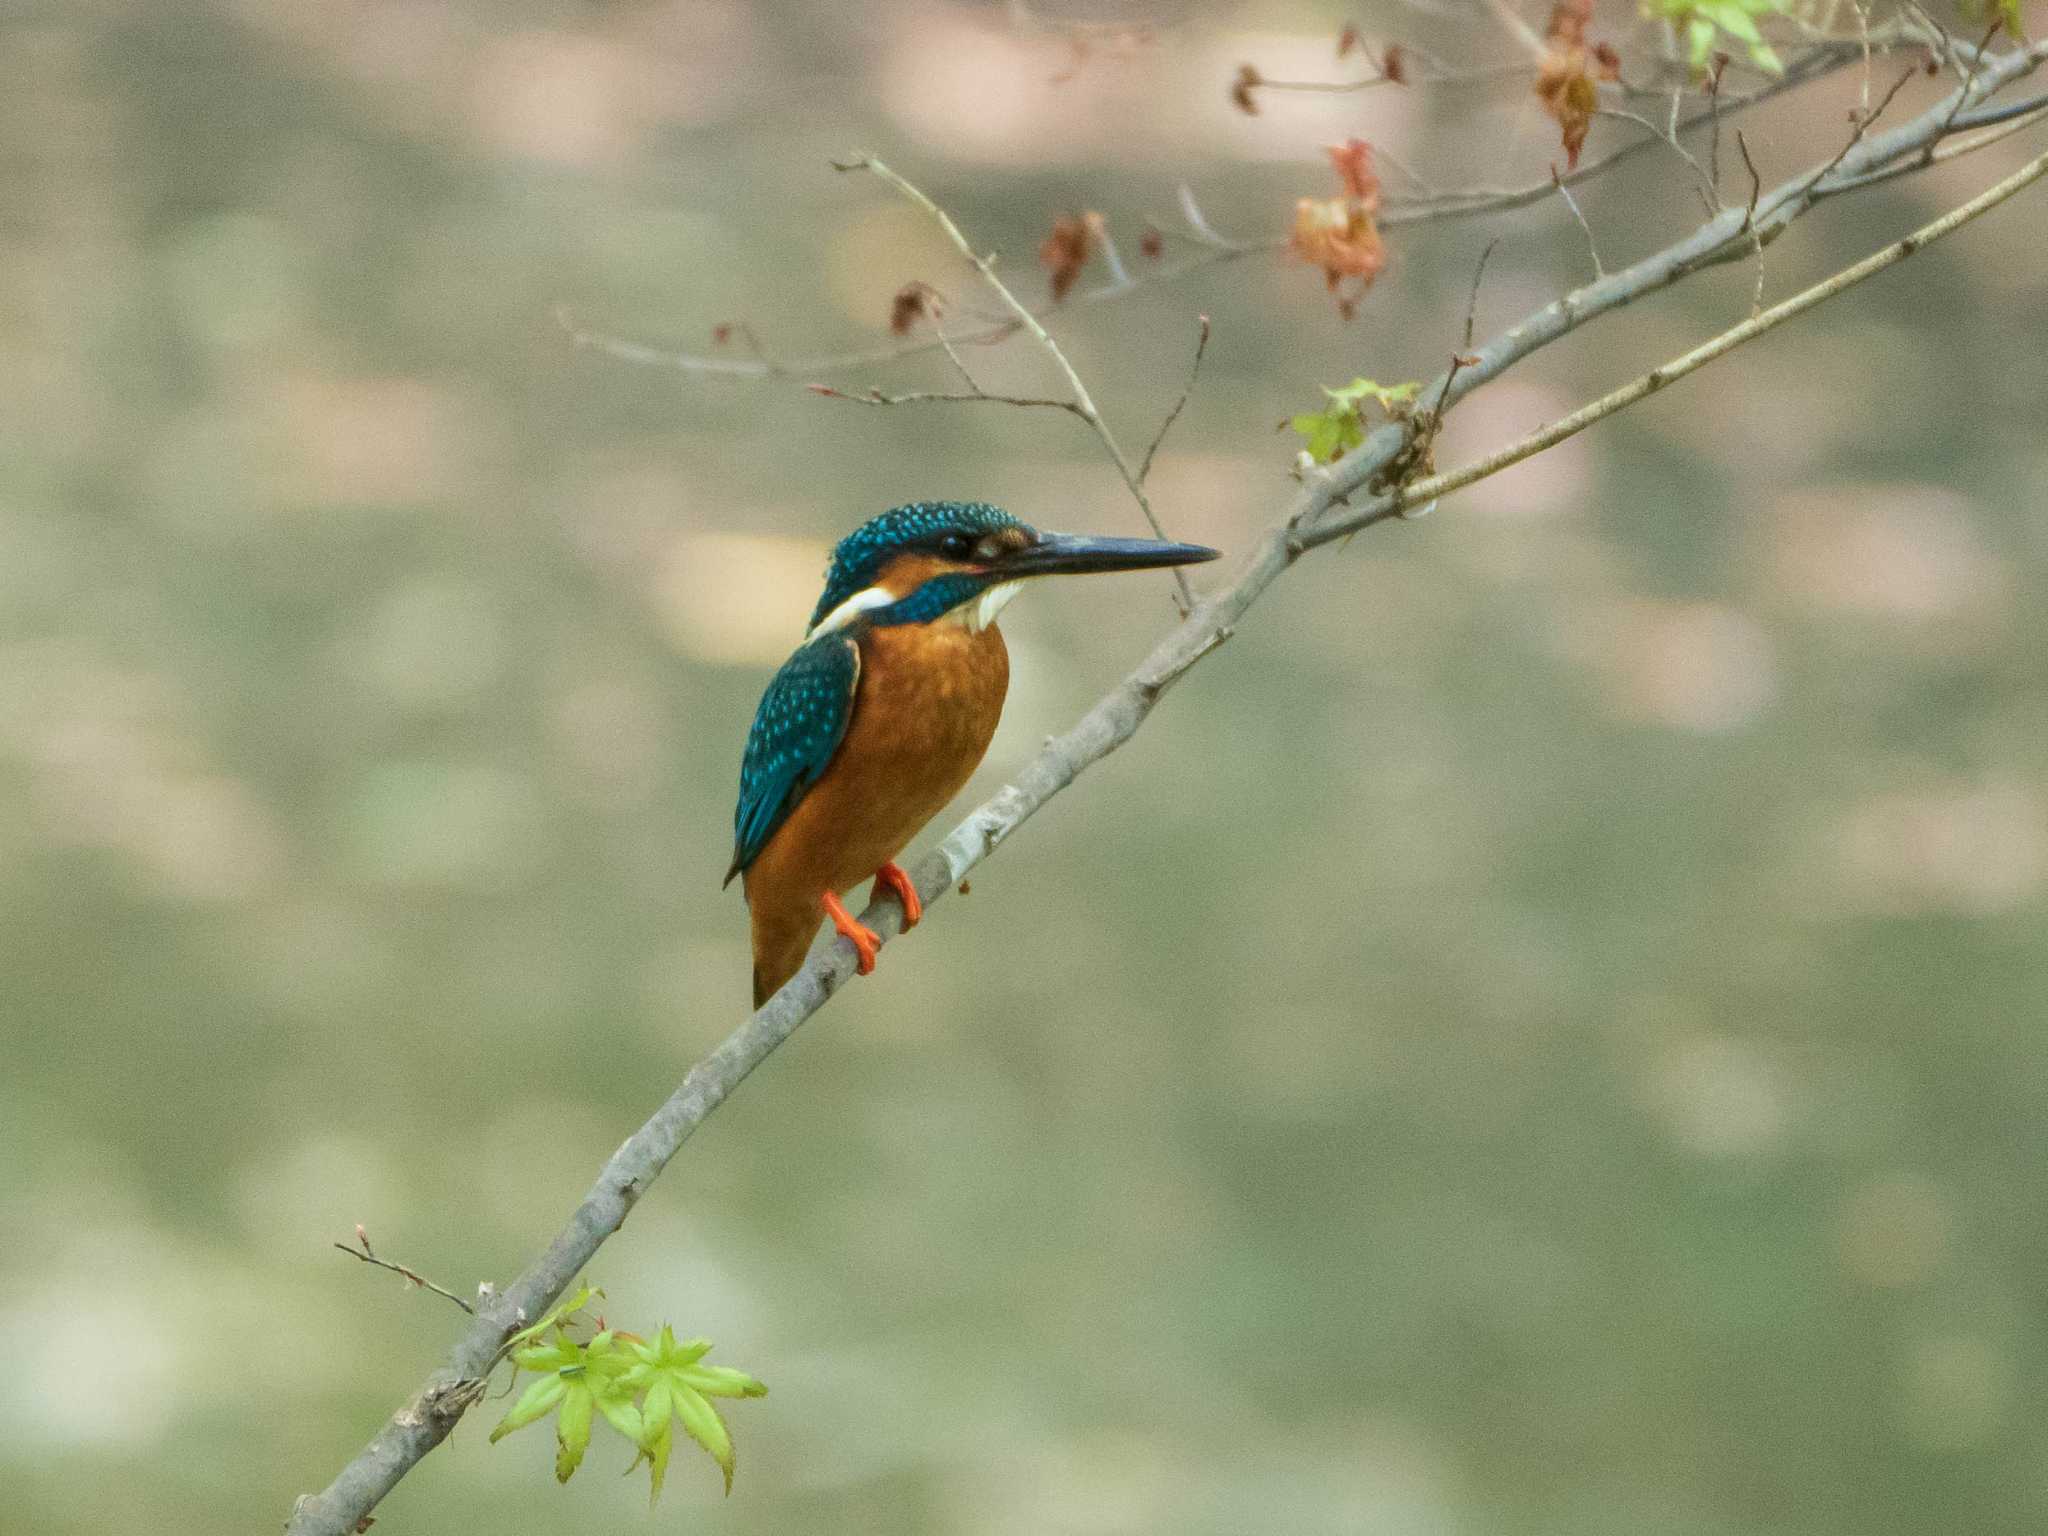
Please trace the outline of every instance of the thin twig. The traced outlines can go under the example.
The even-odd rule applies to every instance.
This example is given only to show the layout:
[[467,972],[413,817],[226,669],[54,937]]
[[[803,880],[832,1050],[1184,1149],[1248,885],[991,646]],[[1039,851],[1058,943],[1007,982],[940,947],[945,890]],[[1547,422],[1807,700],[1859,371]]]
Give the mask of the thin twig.
[[1199,317],[1198,339],[1189,373],[1183,388],[1145,452],[1136,477],[1141,485],[1147,481],[1157,451],[1184,408],[1197,382],[1211,332],[1211,319],[1206,313]]
[[1268,248],[1262,245],[1252,245],[1224,237],[1211,226],[1199,205],[1190,184],[1182,181],[1177,188],[1178,201],[1183,218],[1199,242],[1212,248],[1234,252]]
[[1383,163],[1392,169],[1414,188],[1417,195],[1426,199],[1442,196],[1441,189],[1431,182],[1400,156],[1381,144],[1375,143],[1373,147],[1373,156],[1376,163]]
[[1604,277],[1606,272],[1593,231],[1579,206],[1553,164],[1552,177],[1557,190],[1585,235],[1597,277]]
[[475,1309],[471,1303],[455,1293],[426,1278],[408,1266],[377,1256],[373,1251],[364,1226],[359,1223],[356,1227],[357,1244],[353,1246],[340,1242],[332,1243],[334,1248],[363,1262],[399,1274],[414,1287],[426,1289],[451,1301],[465,1312],[474,1315]]
[[1024,397],[989,393],[978,388],[968,392],[909,392],[888,394],[873,386],[865,393],[848,392],[823,383],[812,383],[805,386],[810,392],[825,398],[871,406],[884,407],[928,403],[965,404],[985,403],[1025,408],[1047,408],[1059,410],[1086,419],[1078,405],[1074,401],[1048,397]]
[[1869,21],[1869,7],[1856,0],[1848,0],[1857,20],[1859,38],[1862,50],[1862,64],[1859,106],[1867,114],[1870,106],[1870,84],[1872,76],[1872,54]]
[[[654,345],[581,325],[566,304],[555,310],[556,321],[574,346],[602,353],[622,361],[706,376],[747,380],[767,378],[802,379],[816,374],[884,364],[919,353],[940,350],[940,340],[895,342],[845,352],[779,360],[764,351],[750,360],[695,354]],[[1015,320],[1006,320],[980,333],[952,338],[960,345],[993,345],[1006,339],[1022,328]]]
[[[1828,176],[1857,145],[1861,143],[1905,85],[1919,73],[1919,65],[1911,65],[1899,76],[1874,109],[1858,113],[1856,125],[1849,139],[1831,160],[1811,176],[1806,185],[1808,191]],[[1929,141],[1930,148],[1946,132],[1954,117],[1953,109],[1933,139]],[[1968,98],[1971,87],[1967,81],[1955,99],[1958,107]]]
[[[1486,268],[1499,242],[1498,238],[1488,242],[1475,266],[1464,322],[1460,350],[1454,353],[1432,406],[1420,414],[1414,440],[1403,461],[1403,465],[1424,466],[1431,463],[1435,440],[1441,431],[1451,392],[1462,369],[1476,365],[1478,359],[1472,355],[1477,309]],[[1414,518],[1425,516],[1434,509],[1434,501],[1420,501],[1403,507],[1401,516]]]
[[1543,40],[1514,6],[1511,0],[1483,0],[1487,9],[1525,54],[1540,63],[1546,56],[1548,50]]
[[1739,150],[1750,179],[1750,191],[1744,214],[1744,226],[1751,236],[1756,262],[1756,275],[1751,308],[1753,317],[1761,312],[1765,277],[1764,269],[1765,249],[1761,232],[1756,223],[1756,210],[1762,187],[1761,178],[1747,144],[1746,137],[1740,129],[1736,135]]
[[1129,286],[1133,281],[1121,258],[1118,247],[1104,223],[1094,230],[1101,243],[1104,262],[1109,267],[1111,284],[1119,288]]
[[[1942,127],[1942,135],[1946,134],[1954,125],[1957,115],[1968,102],[1992,40],[2004,25],[2004,17],[1994,8],[1994,15],[1986,32],[1978,44],[1962,89],[1955,99],[1955,103]],[[1931,157],[1933,147],[1931,143],[1926,153]]]
[[[1721,125],[1719,115],[1720,84],[1725,72],[1725,64],[1718,61],[1709,78],[1707,88],[1709,111],[1709,177],[1717,202],[1719,198]],[[1717,55],[1717,60],[1725,60],[1727,55]]]
[[1317,94],[1348,94],[1390,85],[1475,86],[1531,77],[1532,65],[1526,63],[1461,70],[1404,71],[1399,75],[1388,74],[1379,65],[1380,73],[1353,80],[1295,80],[1273,79],[1260,75],[1250,89]]
[[[1156,537],[1168,538],[1144,489],[1077,371],[1031,309],[1022,303],[995,274],[992,261],[974,248],[948,213],[920,189],[878,159],[864,155],[847,162],[834,162],[834,168],[843,172],[865,170],[894,187],[903,196],[931,216],[954,246],[974,267],[997,296],[1054,361],[1072,393],[1075,412],[1095,432],[1134,498]],[[1172,570],[1183,614],[1194,605],[1193,591],[1182,569]]]
[[1594,116],[1625,120],[1640,126],[1675,152],[1691,169],[1697,181],[1697,188],[1706,212],[1710,216],[1721,208],[1718,192],[1712,180],[1696,158],[1678,139],[1675,118],[1672,126],[1664,129],[1638,113],[1622,108],[1600,107],[1595,109]]
[[1468,299],[1462,334],[1461,350],[1468,353],[1473,348],[1476,324],[1476,315],[1485,271],[1492,255],[1501,241],[1497,237],[1486,244],[1476,265]]

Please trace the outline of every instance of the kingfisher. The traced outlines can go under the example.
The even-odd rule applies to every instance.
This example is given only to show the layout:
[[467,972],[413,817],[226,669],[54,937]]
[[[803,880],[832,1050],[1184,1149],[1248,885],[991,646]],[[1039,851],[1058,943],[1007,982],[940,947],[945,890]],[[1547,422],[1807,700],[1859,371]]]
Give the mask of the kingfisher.
[[870,877],[898,898],[906,931],[922,917],[918,892],[894,859],[917,832],[959,792],[981,760],[995,732],[1007,689],[1010,662],[996,619],[1030,577],[1177,566],[1218,558],[1213,548],[1163,541],[1086,537],[1042,532],[990,503],[942,501],[901,505],[862,524],[836,545],[805,638],[772,679],[758,707],[742,758],[733,858],[724,883],[741,874],[752,925],[754,1003],[758,1008],[798,970],[825,919],[855,946],[861,976],[873,971],[880,938],[851,914],[840,898]]

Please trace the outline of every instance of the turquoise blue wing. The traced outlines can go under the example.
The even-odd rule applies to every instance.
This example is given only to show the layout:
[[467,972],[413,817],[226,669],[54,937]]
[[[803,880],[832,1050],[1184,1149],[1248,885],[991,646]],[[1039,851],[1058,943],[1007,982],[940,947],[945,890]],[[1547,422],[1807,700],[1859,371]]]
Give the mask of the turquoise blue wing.
[[844,737],[851,717],[861,658],[855,641],[842,634],[830,634],[801,646],[774,676],[761,701],[744,752],[735,818],[735,849],[726,882],[748,867],[826,767]]

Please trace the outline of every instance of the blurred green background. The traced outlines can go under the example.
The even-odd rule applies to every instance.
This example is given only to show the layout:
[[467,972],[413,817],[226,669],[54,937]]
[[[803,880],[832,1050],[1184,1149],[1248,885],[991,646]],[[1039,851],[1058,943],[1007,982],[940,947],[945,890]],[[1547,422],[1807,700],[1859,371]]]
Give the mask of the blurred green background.
[[[680,1460],[654,1513],[615,1442],[558,1490],[544,1429],[487,1448],[488,1405],[379,1510],[390,1531],[1839,1533],[2032,1530],[2048,1516],[2043,1408],[2048,966],[2048,444],[2047,199],[2037,190],[1934,252],[1440,512],[1304,561],[1149,723],[771,1061],[692,1143],[593,1268],[617,1320],[704,1333],[774,1390],[732,1410],[741,1466],[730,1501],[703,1459]],[[1129,261],[1186,178],[1222,229],[1270,238],[1331,181],[1318,146],[1360,132],[1447,185],[1542,178],[1556,131],[1517,86],[1228,103],[1234,67],[1329,77],[1339,7],[1277,3],[1147,13],[1157,31],[1075,47],[1046,20],[968,4],[23,1],[0,26],[0,1018],[0,1525],[40,1533],[273,1529],[437,1363],[459,1319],[328,1247],[353,1230],[457,1289],[511,1277],[557,1227],[601,1160],[745,1010],[745,911],[723,874],[738,753],[760,687],[800,631],[830,541],[875,510],[921,496],[987,497],[1049,527],[1133,533],[1137,516],[1091,438],[1055,412],[864,408],[628,364],[568,345],[555,315],[704,352],[724,321],[793,356],[870,343],[907,278],[973,290],[920,217],[826,159],[868,148],[943,199],[1036,299],[1035,244],[1057,212],[1101,209]],[[1286,505],[1291,444],[1272,424],[1353,375],[1426,376],[1454,346],[1479,248],[1500,236],[1478,311],[1484,334],[1589,275],[1585,236],[1549,201],[1519,216],[1406,230],[1355,322],[1339,322],[1313,270],[1260,258],[1065,313],[1056,327],[1128,444],[1141,446],[1180,385],[1198,309],[1216,317],[1208,368],[1153,482],[1169,530],[1238,552]],[[1172,618],[1164,578],[1036,590],[1006,618],[1018,675],[977,798],[1125,672]],[[1441,458],[1461,463],[1743,315],[1754,279],[1718,272],[1547,351],[1459,413]],[[2038,134],[1820,213],[1769,250],[1766,295],[1784,296],[2037,151]],[[1690,173],[1652,154],[1582,194],[1610,268],[1692,227]],[[1748,124],[1767,178],[1826,156],[1858,91],[1854,71]],[[1351,16],[1466,63],[1510,57],[1492,24],[1453,8]],[[1018,345],[978,359],[990,387],[1052,388],[1043,360]],[[836,382],[943,388],[929,359]],[[1595,29],[1640,49],[1626,7]]]

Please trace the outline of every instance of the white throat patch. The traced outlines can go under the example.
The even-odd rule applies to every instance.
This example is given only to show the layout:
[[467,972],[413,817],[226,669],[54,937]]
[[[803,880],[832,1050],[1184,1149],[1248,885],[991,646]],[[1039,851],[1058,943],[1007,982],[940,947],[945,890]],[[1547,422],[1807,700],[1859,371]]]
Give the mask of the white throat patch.
[[1017,596],[1023,585],[1022,581],[1009,581],[992,586],[975,598],[952,609],[944,616],[945,620],[963,625],[972,633],[981,632],[993,624],[1004,607]]

